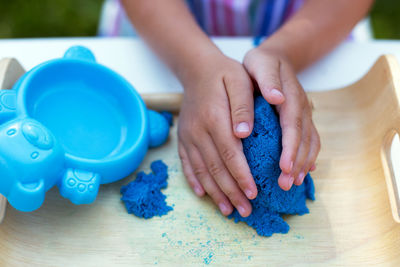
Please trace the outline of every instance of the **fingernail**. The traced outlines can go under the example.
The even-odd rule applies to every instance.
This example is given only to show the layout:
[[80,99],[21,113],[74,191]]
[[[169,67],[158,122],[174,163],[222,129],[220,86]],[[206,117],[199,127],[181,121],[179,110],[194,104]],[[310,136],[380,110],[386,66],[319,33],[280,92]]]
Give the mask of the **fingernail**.
[[277,89],[272,89],[271,91],[271,95],[272,93],[273,95],[282,97],[284,95]]
[[196,195],[201,196],[202,192],[202,190],[198,187],[194,187],[194,192],[195,190]]
[[226,205],[224,203],[220,203],[219,206],[220,211],[224,214],[227,214],[228,213],[228,209]]
[[288,189],[290,189],[292,187],[294,180],[293,176],[290,176],[288,180],[287,187],[288,185]]
[[245,208],[242,206],[238,206],[237,209],[239,212],[242,217],[245,212]]
[[236,132],[240,133],[249,132],[249,124],[246,122],[242,122],[238,124],[236,128]]
[[247,198],[250,199],[252,198],[253,194],[251,190],[249,189],[247,189],[244,191]]
[[305,177],[304,171],[303,173],[302,171],[298,176],[296,180],[297,185],[298,184],[302,184]]

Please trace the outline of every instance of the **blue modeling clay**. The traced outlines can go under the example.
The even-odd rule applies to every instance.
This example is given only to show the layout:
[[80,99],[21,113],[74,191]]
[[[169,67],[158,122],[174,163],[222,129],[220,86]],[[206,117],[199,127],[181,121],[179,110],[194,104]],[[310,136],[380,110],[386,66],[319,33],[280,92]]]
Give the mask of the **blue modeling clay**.
[[151,169],[153,173],[145,174],[143,171],[138,174],[136,179],[125,186],[121,187],[122,198],[120,199],[124,201],[128,213],[147,219],[151,218],[154,216],[161,216],[167,214],[172,208],[166,204],[166,196],[160,190],[167,188],[167,177],[168,179],[167,166],[160,160],[152,162]]
[[289,226],[281,217],[282,214],[296,214],[301,215],[309,213],[306,203],[306,198],[314,200],[314,186],[312,178],[308,173],[305,178],[303,184],[299,186],[293,185],[289,191],[285,191],[280,188],[278,184],[278,178],[281,172],[279,164],[282,148],[282,135],[278,117],[275,111],[262,96],[255,97],[254,130],[248,138],[242,140],[244,152],[258,189],[258,194],[257,198],[251,201],[253,210],[250,216],[244,218],[235,210],[229,217],[234,219],[236,223],[240,221],[245,222],[256,230],[259,235],[264,236],[270,236],[275,233],[287,233],[289,230]]

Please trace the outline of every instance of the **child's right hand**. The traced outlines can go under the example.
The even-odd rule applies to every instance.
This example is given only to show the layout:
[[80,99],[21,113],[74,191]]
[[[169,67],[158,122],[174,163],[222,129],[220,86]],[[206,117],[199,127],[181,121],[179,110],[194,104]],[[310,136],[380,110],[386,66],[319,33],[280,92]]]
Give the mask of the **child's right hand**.
[[182,82],[185,89],[183,102],[180,113],[178,134],[179,140],[179,153],[182,163],[183,171],[190,185],[198,196],[202,196],[206,193],[211,197],[224,215],[229,215],[235,207],[243,217],[250,215],[252,208],[248,199],[254,199],[257,194],[257,188],[244,155],[240,138],[244,138],[250,135],[253,125],[253,90],[252,83],[243,65],[219,53],[205,58],[199,58],[196,64],[196,69],[191,71]]
[[[293,184],[298,186],[302,184],[307,172],[315,170],[315,162],[320,149],[320,138],[312,119],[312,110],[305,92],[297,79],[296,74],[286,55],[277,50],[267,49],[260,46],[249,51],[244,58],[244,65],[249,74],[258,86],[265,99],[271,104],[275,104],[279,113],[282,130],[282,144],[283,148],[280,160],[280,167],[282,172],[278,180],[280,187],[284,190],[289,190]],[[276,101],[276,94],[272,91],[282,92],[285,98],[280,101]]]

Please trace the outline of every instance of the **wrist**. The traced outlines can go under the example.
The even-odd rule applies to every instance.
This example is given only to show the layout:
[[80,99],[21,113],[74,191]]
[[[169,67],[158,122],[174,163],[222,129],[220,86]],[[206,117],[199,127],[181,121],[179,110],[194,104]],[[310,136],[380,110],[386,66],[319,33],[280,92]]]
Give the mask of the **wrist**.
[[267,53],[277,56],[292,66],[295,71],[297,72],[301,70],[309,64],[307,53],[307,49],[302,44],[301,38],[295,38],[294,34],[289,31],[282,34],[283,29],[264,41],[258,48]]
[[185,87],[186,84],[192,83],[197,80],[205,76],[205,74],[218,69],[217,65],[222,65],[219,63],[226,59],[222,52],[216,47],[214,48],[204,49],[193,52],[184,57],[181,58],[174,71],[176,75],[183,85]]

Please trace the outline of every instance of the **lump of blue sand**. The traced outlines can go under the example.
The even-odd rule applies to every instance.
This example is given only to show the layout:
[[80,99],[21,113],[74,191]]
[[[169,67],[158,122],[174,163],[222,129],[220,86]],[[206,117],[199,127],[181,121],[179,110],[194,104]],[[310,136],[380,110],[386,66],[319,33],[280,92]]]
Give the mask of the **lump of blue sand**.
[[146,174],[143,172],[138,173],[137,178],[125,186],[121,187],[122,201],[124,201],[128,213],[147,219],[157,216],[161,216],[167,214],[172,208],[166,204],[166,196],[160,190],[167,188],[167,177],[168,179],[167,166],[160,160],[156,161],[152,162],[151,167],[152,173]]
[[243,221],[256,230],[259,235],[264,236],[270,236],[275,233],[287,233],[289,230],[289,225],[282,219],[281,215],[286,214],[295,214],[302,215],[309,212],[306,203],[306,198],[314,200],[314,186],[312,178],[308,173],[305,178],[303,184],[299,186],[293,185],[289,191],[285,191],[280,188],[278,184],[278,178],[281,172],[279,162],[282,150],[282,133],[278,117],[274,109],[267,103],[263,97],[259,96],[255,98],[254,129],[251,135],[247,138],[242,140],[244,152],[246,157],[251,171],[258,189],[258,196],[251,202],[253,210],[250,216],[244,218],[235,210],[229,217],[234,218],[235,222]]

